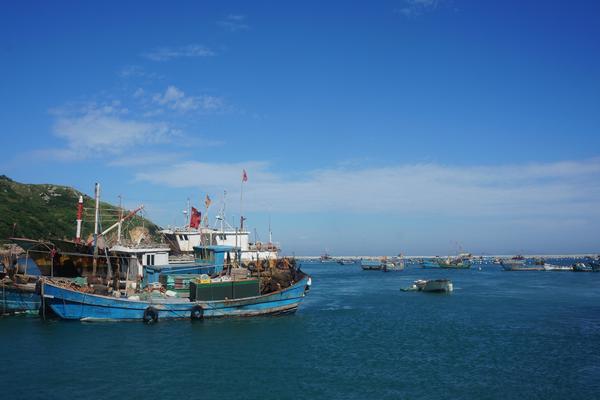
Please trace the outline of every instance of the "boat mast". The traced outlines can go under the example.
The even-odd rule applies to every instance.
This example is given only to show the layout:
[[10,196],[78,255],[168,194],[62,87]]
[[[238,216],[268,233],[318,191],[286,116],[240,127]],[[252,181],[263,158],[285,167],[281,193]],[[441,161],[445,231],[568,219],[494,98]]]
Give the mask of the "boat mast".
[[184,226],[185,227],[190,228],[189,223],[188,215],[191,215],[190,204],[190,199],[188,196],[187,201],[187,206],[185,210],[183,212],[185,217]]
[[98,235],[99,213],[99,208],[100,188],[100,184],[95,182],[95,209],[94,232],[94,242],[93,265],[93,276],[95,276],[97,271],[98,245]]
[[227,191],[224,191],[223,194],[223,205],[221,211],[221,219],[220,217],[221,223],[221,232],[223,235],[224,231],[225,216],[226,204],[226,197]]
[[269,213],[269,242],[271,245],[272,241],[272,237],[271,222],[271,216]]
[[83,197],[80,195],[79,197],[77,211],[77,218],[76,220],[77,224],[75,242],[80,244],[81,238],[82,216],[83,212]]
[[122,197],[123,196],[119,195],[119,221],[118,226],[117,243],[120,244],[121,244],[122,227],[123,213],[122,202]]

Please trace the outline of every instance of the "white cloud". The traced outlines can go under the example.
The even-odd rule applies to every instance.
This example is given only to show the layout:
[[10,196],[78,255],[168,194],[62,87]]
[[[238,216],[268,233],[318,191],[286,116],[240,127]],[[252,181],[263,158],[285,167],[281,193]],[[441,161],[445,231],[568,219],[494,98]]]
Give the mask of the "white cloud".
[[162,122],[145,122],[127,118],[127,110],[120,107],[119,102],[108,105],[101,105],[91,104],[74,111],[67,111],[63,110],[55,111],[57,118],[53,129],[56,136],[66,141],[66,149],[54,150],[56,155],[64,154],[62,158],[70,158],[75,155],[81,158],[97,153],[118,154],[131,147],[168,141],[177,132]]
[[600,188],[600,159],[581,161],[528,164],[518,165],[461,167],[432,164],[399,165],[380,168],[335,168],[313,171],[300,176],[289,176],[272,172],[269,164],[261,162],[218,164],[195,162],[183,162],[167,168],[138,173],[136,179],[170,187],[200,187],[219,191],[224,188],[233,193],[239,190],[240,175],[243,168],[248,171],[249,181],[245,187],[248,210],[258,211],[309,212],[333,211],[362,213],[377,212],[407,215],[490,217],[513,218],[526,217],[573,218],[588,218],[592,215],[599,216]]
[[159,79],[161,77],[157,74],[152,72],[147,72],[143,67],[136,65],[127,65],[119,70],[118,75],[122,78],[143,78],[149,80]]
[[196,44],[185,45],[187,46],[173,47],[160,47],[141,55],[144,57],[154,61],[166,61],[177,58],[185,58],[208,57],[216,55],[212,50],[202,45]]
[[156,94],[151,98],[155,103],[170,108],[170,109],[184,112],[201,109],[207,111],[216,111],[221,110],[224,106],[224,102],[222,98],[214,96],[202,95],[204,96],[188,96],[180,89],[172,85],[167,87],[167,88],[163,94]]
[[249,27],[246,23],[246,16],[242,15],[230,14],[223,19],[217,22],[218,25],[232,32],[249,29]]
[[427,12],[435,10],[438,6],[442,0],[404,0],[402,7],[394,10],[394,12],[398,13],[407,17],[415,17]]
[[109,166],[120,167],[145,166],[150,165],[162,165],[171,164],[180,161],[187,155],[183,153],[169,152],[161,151],[163,152],[147,152],[141,153],[137,152],[131,155],[125,155],[119,158],[112,160],[108,163]]

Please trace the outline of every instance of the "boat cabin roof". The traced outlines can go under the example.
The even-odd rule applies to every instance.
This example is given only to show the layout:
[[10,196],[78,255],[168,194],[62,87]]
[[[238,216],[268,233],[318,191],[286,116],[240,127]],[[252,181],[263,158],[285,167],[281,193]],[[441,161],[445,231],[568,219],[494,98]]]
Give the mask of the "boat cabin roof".
[[236,250],[236,247],[232,246],[220,245],[208,245],[206,246],[194,246],[194,251],[210,250],[214,251],[216,253],[223,253]]

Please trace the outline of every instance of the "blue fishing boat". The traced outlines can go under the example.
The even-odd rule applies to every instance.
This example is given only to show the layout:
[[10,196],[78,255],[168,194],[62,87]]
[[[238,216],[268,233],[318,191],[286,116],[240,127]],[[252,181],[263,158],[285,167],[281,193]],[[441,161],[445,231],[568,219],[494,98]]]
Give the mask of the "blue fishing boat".
[[297,280],[290,286],[284,289],[269,293],[249,297],[217,300],[198,300],[194,301],[187,298],[151,297],[143,301],[139,296],[131,296],[127,298],[118,298],[90,293],[82,291],[72,285],[59,284],[47,278],[42,281],[41,290],[44,306],[48,306],[59,318],[70,320],[93,321],[109,320],[113,321],[130,320],[138,320],[150,323],[163,319],[197,319],[232,316],[241,317],[290,313],[295,312],[311,286],[311,277],[297,270]]
[[[273,260],[265,261],[260,265],[253,265],[254,271],[231,264],[231,252],[238,250],[229,246],[198,246],[194,248],[196,265],[189,268],[145,268],[145,288],[133,294],[124,294],[120,291],[113,291],[111,295],[97,293],[95,288],[90,285],[78,285],[71,282],[58,282],[49,278],[44,278],[41,283],[42,307],[51,309],[60,319],[89,321],[106,320],[142,320],[146,322],[154,322],[160,319],[196,319],[231,316],[250,316],[289,313],[296,310],[311,286],[311,278],[295,266],[294,260]],[[209,272],[188,280],[189,290],[185,295],[167,291],[160,282],[162,278],[180,276],[184,269],[188,270],[190,276],[198,272]],[[199,267],[207,270],[198,271]],[[174,271],[177,275],[171,275]]]
[[436,258],[433,260],[423,260],[420,265],[421,265],[421,268],[439,268],[440,266]]

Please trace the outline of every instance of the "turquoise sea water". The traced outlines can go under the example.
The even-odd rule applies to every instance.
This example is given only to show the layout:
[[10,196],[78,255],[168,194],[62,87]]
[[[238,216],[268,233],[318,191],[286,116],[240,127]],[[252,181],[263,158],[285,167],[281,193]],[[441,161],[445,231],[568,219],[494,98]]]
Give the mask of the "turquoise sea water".
[[[487,265],[469,270],[423,270],[409,265],[404,272],[362,271],[358,265],[304,264],[303,269],[313,275],[313,288],[295,316],[217,320],[194,323],[186,321],[163,321],[149,327],[141,323],[88,323],[53,321],[44,322],[32,317],[0,317],[0,342],[3,350],[0,366],[1,399],[129,399],[133,398],[306,399],[558,399],[600,398],[600,273],[544,272],[504,272],[499,266]],[[399,291],[415,279],[446,277],[454,281],[455,292],[449,295]]]

